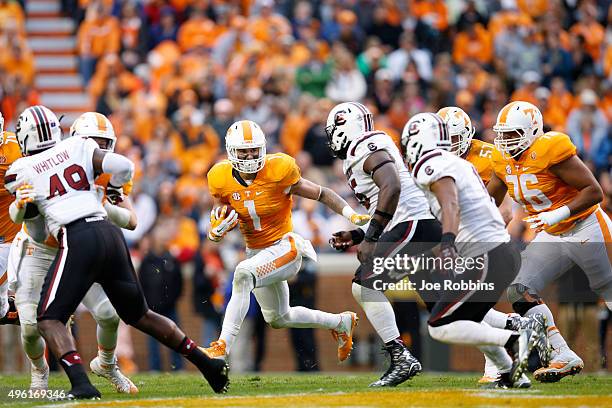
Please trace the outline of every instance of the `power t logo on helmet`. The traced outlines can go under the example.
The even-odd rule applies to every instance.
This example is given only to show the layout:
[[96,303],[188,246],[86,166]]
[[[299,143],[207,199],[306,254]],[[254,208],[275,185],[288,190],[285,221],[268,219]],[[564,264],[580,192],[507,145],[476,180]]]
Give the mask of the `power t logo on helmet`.
[[86,112],[77,118],[70,129],[70,137],[77,136],[91,138],[97,142],[101,149],[112,152],[114,151],[117,138],[111,123],[107,117],[97,112]]

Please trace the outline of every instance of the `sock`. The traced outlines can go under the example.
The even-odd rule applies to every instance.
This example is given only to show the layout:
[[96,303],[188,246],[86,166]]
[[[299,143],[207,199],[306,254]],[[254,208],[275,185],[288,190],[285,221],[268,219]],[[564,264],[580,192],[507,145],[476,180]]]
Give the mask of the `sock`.
[[512,366],[512,360],[504,348],[499,346],[478,346],[479,350],[485,355],[485,375],[495,377],[499,373],[508,372]]
[[508,320],[508,314],[498,311],[494,309],[490,309],[484,317],[483,322],[487,323],[489,326],[498,328],[503,329],[507,329],[506,325]]
[[355,299],[360,305],[366,314],[367,318],[385,344],[401,336],[397,326],[393,309],[389,301],[382,292],[367,288],[353,282],[352,288],[352,292]]
[[83,367],[81,358],[79,354],[75,351],[69,351],[62,356],[59,360],[62,367],[66,373],[70,381],[73,388],[79,385],[87,384],[92,386]]
[[182,355],[189,361],[197,367],[203,373],[211,367],[210,363],[211,359],[202,352],[195,342],[186,336],[185,336],[179,345],[174,350]]
[[226,345],[226,353],[229,354],[241,326],[247,314],[250,304],[250,294],[254,287],[253,279],[235,279],[232,286],[232,293],[226,309],[221,330],[220,339],[225,341]]
[[98,323],[97,328],[98,356],[101,363],[105,365],[110,365],[115,364],[115,350],[117,343],[117,325],[107,325]]
[[0,277],[0,318],[5,316],[8,311],[9,306],[8,303],[8,273],[4,272]]
[[554,318],[551,311],[546,304],[540,304],[529,309],[525,314],[526,316],[532,315],[536,313],[540,313],[544,314],[547,318],[547,334],[551,345],[553,349],[557,350],[563,347],[568,347],[566,342],[555,325]]
[[437,340],[445,343],[471,345],[490,345],[503,346],[507,343],[509,338],[515,333],[508,330],[491,327],[488,325],[466,320],[455,321],[438,327],[429,326],[429,332],[432,337]]
[[401,338],[402,337],[398,337],[398,338],[392,340],[386,343],[385,342],[385,346],[391,346],[397,344],[403,346],[401,347],[405,347],[405,345]]
[[334,314],[317,310],[310,309],[301,306],[291,307],[287,313],[271,322],[270,323],[273,328],[312,328],[335,329],[340,325],[342,316],[339,314]]

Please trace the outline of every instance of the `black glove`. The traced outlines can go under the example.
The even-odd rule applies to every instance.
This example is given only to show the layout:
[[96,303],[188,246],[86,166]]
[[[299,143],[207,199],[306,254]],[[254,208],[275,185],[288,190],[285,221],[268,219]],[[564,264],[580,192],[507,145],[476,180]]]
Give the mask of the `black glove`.
[[441,272],[449,278],[454,277],[454,271],[455,259],[459,257],[457,250],[455,246],[455,240],[456,236],[452,233],[444,233],[441,239],[439,256],[442,262],[442,268]]

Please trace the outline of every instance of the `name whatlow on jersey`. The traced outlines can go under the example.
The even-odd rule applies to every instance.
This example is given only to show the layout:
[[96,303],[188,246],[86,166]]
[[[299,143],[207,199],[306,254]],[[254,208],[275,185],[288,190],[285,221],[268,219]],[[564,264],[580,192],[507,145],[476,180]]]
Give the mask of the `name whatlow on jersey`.
[[392,257],[377,257],[373,258],[373,273],[377,275],[385,273],[393,273],[402,276],[413,274],[421,270],[451,270],[458,274],[463,274],[466,270],[477,269],[483,269],[486,263],[485,258],[481,256],[475,257],[461,257],[444,259],[431,255],[422,254],[418,256],[410,256],[407,254],[397,254]]
[[431,282],[423,281],[415,283],[405,279],[398,282],[386,282],[381,279],[373,280],[373,289],[381,291],[385,291],[389,290],[396,291],[418,291],[422,292],[433,291],[438,291],[442,290],[447,291],[495,291],[495,284],[492,282],[482,282],[479,280],[466,280],[456,281],[452,279],[446,279],[436,282]]

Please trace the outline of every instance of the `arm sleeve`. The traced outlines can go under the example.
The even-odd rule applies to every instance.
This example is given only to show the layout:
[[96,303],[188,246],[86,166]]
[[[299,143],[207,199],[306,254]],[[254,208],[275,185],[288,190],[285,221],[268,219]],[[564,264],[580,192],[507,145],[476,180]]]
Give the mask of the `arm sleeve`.
[[109,152],[104,157],[102,163],[102,172],[111,174],[110,184],[114,186],[122,186],[127,183],[132,179],[134,172],[134,164],[128,159],[121,155]]

